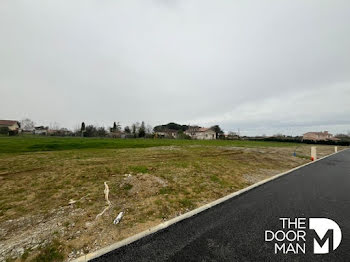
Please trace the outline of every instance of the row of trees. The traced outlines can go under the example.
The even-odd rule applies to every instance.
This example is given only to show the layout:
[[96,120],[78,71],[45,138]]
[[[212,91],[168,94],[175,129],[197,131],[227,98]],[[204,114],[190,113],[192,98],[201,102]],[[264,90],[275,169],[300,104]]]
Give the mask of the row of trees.
[[89,137],[103,137],[108,135],[115,136],[117,137],[122,135],[122,134],[127,137],[143,137],[152,136],[153,131],[152,126],[148,125],[147,126],[143,120],[140,124],[139,122],[134,123],[130,126],[125,126],[123,130],[119,122],[114,122],[112,127],[109,128],[109,130],[104,127],[99,127],[92,125],[85,125],[85,122],[83,122],[82,121],[80,130],[78,132],[82,135],[80,136]]
[[[51,123],[48,128],[50,135],[71,136],[97,137],[104,137],[109,136],[120,137],[123,133],[123,136],[130,137],[153,137],[153,128],[151,125],[147,125],[144,121],[140,122],[136,122],[129,126],[122,127],[119,122],[113,122],[112,127],[105,128],[107,127],[93,125],[91,124],[87,125],[83,121],[80,126],[74,129],[76,130],[72,131],[65,128],[61,128],[57,122]],[[34,121],[30,119],[26,118],[20,121],[20,128],[23,132],[30,133],[34,132],[36,126]],[[4,133],[8,134],[8,128],[0,129],[0,134]]]
[[[129,126],[122,127],[118,122],[114,122],[112,126],[108,129],[102,127],[91,125],[86,125],[84,121],[81,124],[80,130],[76,130],[75,134],[85,137],[103,137],[107,136],[118,137],[122,136],[131,138],[132,137],[136,138],[139,137],[153,137],[155,132],[160,132],[168,130],[172,130],[177,131],[178,137],[182,138],[186,138],[184,132],[191,126],[187,125],[180,125],[175,123],[171,123],[164,125],[153,127],[147,124],[143,121],[141,123],[137,122]],[[216,132],[216,138],[224,138],[224,133],[218,124],[210,128]]]

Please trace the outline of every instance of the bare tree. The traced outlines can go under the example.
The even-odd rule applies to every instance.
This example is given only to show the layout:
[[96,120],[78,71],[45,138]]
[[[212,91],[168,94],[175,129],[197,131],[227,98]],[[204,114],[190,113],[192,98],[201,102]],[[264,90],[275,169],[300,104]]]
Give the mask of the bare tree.
[[73,132],[77,134],[79,133],[80,135],[81,131],[81,127],[80,124],[77,123],[77,125],[76,123],[73,129]]
[[148,124],[146,127],[146,134],[152,134],[153,132],[153,127],[152,126]]
[[31,120],[28,118],[26,118],[21,121],[21,126],[22,130],[27,131],[33,131],[35,126],[35,123]]
[[132,126],[131,131],[134,137],[136,137],[137,132],[137,128],[135,123],[133,123]]
[[59,130],[60,128],[60,126],[58,122],[53,122],[55,123],[50,123],[49,128],[52,130]]
[[138,122],[134,123],[132,125],[132,133],[135,138],[139,135],[140,123]]

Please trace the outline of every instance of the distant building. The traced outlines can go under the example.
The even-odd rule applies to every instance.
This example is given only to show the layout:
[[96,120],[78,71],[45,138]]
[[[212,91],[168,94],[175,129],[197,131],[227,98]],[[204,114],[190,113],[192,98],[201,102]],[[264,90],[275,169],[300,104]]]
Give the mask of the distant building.
[[236,140],[240,139],[240,137],[237,133],[233,132],[228,132],[230,133],[224,134],[224,138],[228,140]]
[[18,134],[20,127],[20,123],[18,121],[12,120],[0,120],[0,129],[1,129],[3,133],[7,133],[9,135],[14,135]]
[[34,134],[39,135],[47,135],[48,133],[48,129],[50,128],[42,126],[38,126],[34,128]]
[[321,141],[336,141],[340,140],[340,139],[333,137],[334,136],[327,131],[323,131],[325,132],[309,132],[304,134],[303,136],[303,140]]
[[205,128],[197,126],[190,126],[184,133],[189,136],[193,139],[208,140],[212,140],[216,139],[216,132],[210,128]]
[[161,138],[177,138],[178,132],[177,130],[168,129],[164,129],[160,131],[155,131],[154,133],[156,137]]
[[125,138],[125,133],[121,131],[117,130],[116,130],[109,132],[107,136],[111,138]]
[[48,129],[47,131],[47,135],[54,136],[71,136],[72,134],[72,132],[66,128],[62,128],[60,129]]

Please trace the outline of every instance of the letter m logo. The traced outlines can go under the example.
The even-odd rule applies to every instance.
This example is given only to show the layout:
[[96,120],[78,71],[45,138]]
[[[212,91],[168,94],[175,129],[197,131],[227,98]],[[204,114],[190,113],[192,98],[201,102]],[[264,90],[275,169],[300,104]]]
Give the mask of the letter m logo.
[[337,223],[332,220],[325,218],[309,218],[309,228],[315,232],[315,237],[313,241],[314,249],[314,254],[326,254],[336,249],[340,244],[342,236],[340,228]]

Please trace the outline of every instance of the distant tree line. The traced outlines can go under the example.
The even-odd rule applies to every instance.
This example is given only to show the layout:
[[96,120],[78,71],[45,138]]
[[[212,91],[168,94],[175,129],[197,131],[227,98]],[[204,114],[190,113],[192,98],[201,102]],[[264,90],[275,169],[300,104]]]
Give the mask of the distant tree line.
[[[114,121],[111,127],[106,128],[102,126],[96,126],[91,124],[87,125],[83,122],[73,132],[65,128],[59,128],[59,124],[57,123],[50,124],[50,128],[46,127],[49,131],[45,135],[58,136],[70,136],[93,137],[112,137],[119,138],[117,137],[130,138],[154,138],[156,132],[176,131],[177,135],[177,138],[184,139],[192,139],[184,133],[192,126],[188,125],[183,125],[172,122],[162,125],[155,126],[154,128],[143,121],[134,123],[129,126],[122,127],[118,122]],[[333,136],[341,140],[337,141],[332,140],[322,141],[304,140],[302,136],[286,136],[282,134],[276,134],[273,136],[268,137],[264,135],[255,137],[239,136],[239,134],[233,132],[229,132],[225,135],[223,131],[219,125],[214,125],[209,128],[215,131],[217,139],[235,140],[239,139],[244,140],[273,141],[280,142],[290,142],[297,143],[318,144],[335,145],[344,146],[350,146],[350,131],[346,134],[338,134]],[[31,120],[27,118],[22,120],[19,124],[21,131],[25,134],[27,133],[32,134],[39,127]],[[2,126],[0,129],[0,135],[9,135],[9,128]]]
[[169,130],[184,131],[188,130],[189,126],[190,125],[182,125],[172,122],[169,123],[164,125],[159,125],[154,127],[154,131],[157,132],[163,132]]
[[350,137],[346,136],[346,137],[347,138],[335,136],[341,140],[339,141],[330,140],[322,141],[306,140],[301,136],[294,136],[296,137],[290,136],[285,136],[281,135],[283,136],[262,137],[245,137],[242,139],[257,141],[264,141],[285,142],[297,143],[314,144],[334,145],[343,146],[349,146],[350,144]]
[[130,128],[130,126],[125,126],[123,130],[119,122],[114,122],[112,126],[108,130],[104,127],[100,126],[88,125],[86,127],[85,122],[82,122],[80,130],[75,132],[75,133],[84,137],[106,137],[108,136],[113,137],[140,138],[149,137],[153,137],[153,130],[150,125],[146,125],[144,121],[140,122],[133,123]]

